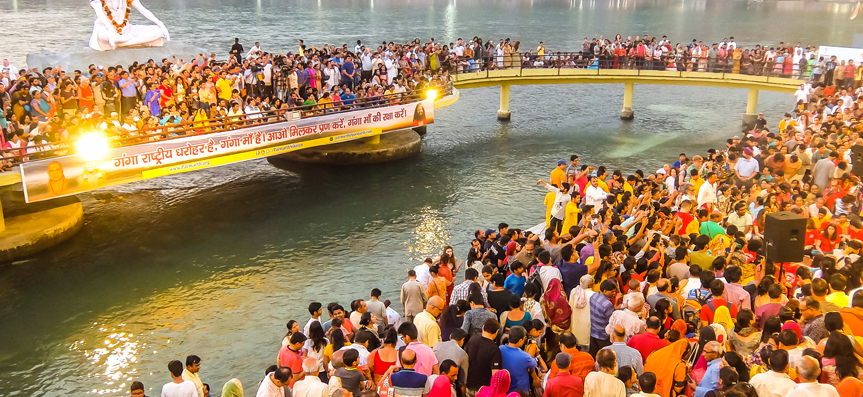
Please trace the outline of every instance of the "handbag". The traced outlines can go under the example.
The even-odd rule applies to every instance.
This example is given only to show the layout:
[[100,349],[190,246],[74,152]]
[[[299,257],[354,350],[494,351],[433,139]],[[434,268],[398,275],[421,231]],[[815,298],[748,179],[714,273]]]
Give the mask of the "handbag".
[[377,392],[380,397],[394,397],[394,389],[391,385],[391,375],[384,379],[383,383],[378,387]]

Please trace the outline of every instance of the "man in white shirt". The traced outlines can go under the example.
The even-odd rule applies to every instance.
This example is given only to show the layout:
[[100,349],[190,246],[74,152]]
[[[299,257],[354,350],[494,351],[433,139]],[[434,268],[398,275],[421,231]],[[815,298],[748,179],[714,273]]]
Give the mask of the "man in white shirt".
[[802,83],[796,92],[794,93],[795,101],[798,102],[802,101],[804,104],[808,103],[809,91],[805,89],[804,85]]
[[800,382],[793,390],[787,393],[785,397],[837,397],[840,396],[833,385],[819,383],[818,379],[820,379],[821,369],[817,360],[809,356],[804,356],[797,367],[797,371]]
[[563,182],[560,188],[539,179],[538,184],[544,185],[547,190],[556,194],[551,212],[551,217],[548,225],[546,225],[547,229],[553,230],[560,234],[561,233],[566,233],[569,231],[562,231],[563,221],[565,217],[565,209],[567,204],[573,199],[568,193],[570,187],[569,183]]
[[302,365],[305,375],[305,379],[295,382],[293,389],[293,397],[329,397],[327,391],[328,385],[322,382],[318,376],[320,369],[318,365],[317,359],[309,357],[304,360]]
[[284,386],[288,385],[293,376],[289,367],[280,367],[275,371],[267,374],[261,382],[255,397],[284,397]]
[[602,349],[597,354],[596,362],[601,370],[599,371],[590,372],[584,379],[584,397],[618,397],[626,395],[626,388],[623,382],[614,375],[617,371],[617,361],[615,352],[610,349]]
[[765,373],[757,374],[751,378],[750,383],[756,390],[759,397],[784,397],[792,390],[796,387],[796,383],[787,375],[789,364],[788,352],[784,350],[778,349],[771,352],[770,359],[769,371]]
[[2,61],[2,66],[0,66],[0,74],[4,73],[8,73],[9,78],[13,81],[18,79],[19,77],[18,69],[11,65],[7,58]]
[[322,304],[319,302],[313,302],[309,304],[308,310],[311,316],[311,317],[306,324],[303,329],[303,334],[307,336],[304,347],[308,351],[311,346],[311,340],[312,339],[308,338],[311,325],[315,322],[321,323],[323,325],[320,320],[320,316],[322,315]]
[[734,208],[734,212],[729,215],[726,221],[726,227],[729,225],[735,225],[738,229],[740,231],[747,235],[752,227],[753,222],[752,215],[747,212],[745,203],[737,203]]
[[172,376],[172,381],[162,386],[161,397],[198,397],[198,395],[195,384],[189,380],[184,380],[182,375],[184,370],[182,362],[175,360],[168,363],[168,368]]
[[195,355],[191,355],[186,357],[186,367],[182,374],[182,378],[195,384],[197,397],[205,397],[203,389],[203,383],[199,375],[199,371],[201,366],[200,364],[201,358]]
[[422,284],[424,289],[426,289],[431,281],[432,277],[429,270],[432,263],[431,258],[426,258],[424,262],[417,266],[413,269],[416,273],[416,280]]
[[392,84],[393,78],[397,75],[398,71],[397,66],[398,68],[398,63],[395,59],[393,54],[389,54],[384,63],[387,71],[387,84]]
[[606,199],[608,195],[603,189],[598,186],[598,178],[595,176],[591,176],[589,180],[591,184],[585,190],[585,205],[593,205],[598,212],[599,208]]
[[642,392],[633,394],[632,397],[660,397],[659,394],[654,393],[656,385],[656,376],[653,372],[648,372],[643,374],[638,377],[638,385]]
[[698,193],[697,202],[698,204],[712,212],[717,201],[716,192],[716,183],[718,178],[714,172],[709,172],[705,182],[701,186]]

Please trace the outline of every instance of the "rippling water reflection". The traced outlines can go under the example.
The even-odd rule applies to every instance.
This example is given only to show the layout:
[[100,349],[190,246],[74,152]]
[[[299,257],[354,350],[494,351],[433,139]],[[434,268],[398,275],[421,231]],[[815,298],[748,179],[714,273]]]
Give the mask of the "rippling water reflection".
[[[274,363],[287,319],[306,320],[308,301],[348,303],[377,287],[398,307],[398,291],[409,270],[422,258],[439,255],[444,244],[453,245],[458,260],[464,260],[475,229],[494,227],[502,220],[516,227],[533,226],[543,219],[545,190],[534,185],[537,178],[545,178],[558,159],[577,153],[586,164],[602,164],[612,169],[653,171],[683,152],[702,152],[737,132],[747,93],[743,90],[690,87],[635,86],[634,122],[619,121],[623,85],[512,87],[512,123],[497,123],[498,92],[491,87],[464,91],[457,106],[437,111],[419,156],[401,162],[369,167],[317,167],[301,173],[282,172],[259,160],[117,187],[122,199],[104,203],[84,194],[85,227],[72,240],[33,258],[0,266],[0,339],[0,396],[121,395],[131,380],[142,380],[153,397],[169,379],[165,363],[195,353],[203,358],[201,377],[217,390],[232,376],[241,379],[250,395],[268,365]],[[473,36],[465,30],[480,30],[489,37],[509,35],[561,47],[581,40],[578,36],[620,31],[627,26],[646,31],[662,29],[673,38],[720,34],[765,38],[768,42],[797,41],[803,31],[814,41],[842,45],[854,29],[845,15],[821,4],[788,3],[756,5],[725,1],[634,1],[634,7],[607,7],[611,2],[515,2],[430,0],[422,2],[375,1],[373,10],[369,2],[261,1],[146,0],[147,4],[181,37],[216,41],[224,31],[269,42],[313,34],[293,22],[296,17],[320,27],[313,41],[344,42],[361,34],[369,42],[385,37],[444,37]],[[90,11],[73,0],[20,0],[0,3],[0,20],[12,34],[0,49],[19,54],[33,43],[52,49],[66,48],[71,37],[89,34]],[[762,93],[758,104],[772,122],[778,122],[792,100],[788,95]],[[64,32],[33,28],[37,19],[42,26],[63,21]]]

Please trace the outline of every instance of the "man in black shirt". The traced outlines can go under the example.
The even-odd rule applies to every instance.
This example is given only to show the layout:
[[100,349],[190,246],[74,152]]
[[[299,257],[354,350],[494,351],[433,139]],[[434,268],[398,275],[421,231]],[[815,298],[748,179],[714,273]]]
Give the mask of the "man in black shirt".
[[492,375],[501,369],[502,356],[498,345],[494,342],[500,327],[498,321],[494,319],[487,319],[483,327],[482,337],[473,337],[469,340],[465,349],[468,355],[470,369],[467,376],[466,386],[468,390],[468,395],[475,395],[480,388],[491,384]]
[[766,127],[767,123],[763,113],[759,113],[758,118],[755,123],[756,130],[758,131],[762,130]]
[[505,311],[510,310],[510,303],[511,297],[516,296],[512,292],[504,288],[505,280],[504,274],[500,273],[495,273],[491,278],[493,288],[487,292],[487,296],[489,304],[496,312],[498,316]]
[[235,42],[232,47],[230,51],[230,56],[235,58],[238,63],[242,63],[242,54],[244,53],[244,49],[242,45],[239,43],[239,39],[235,37]]

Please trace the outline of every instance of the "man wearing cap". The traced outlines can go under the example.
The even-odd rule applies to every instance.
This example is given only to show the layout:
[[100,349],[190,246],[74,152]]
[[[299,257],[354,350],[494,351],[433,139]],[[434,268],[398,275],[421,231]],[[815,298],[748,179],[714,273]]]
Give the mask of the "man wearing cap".
[[743,149],[743,158],[739,159],[735,165],[734,170],[735,174],[740,182],[738,185],[748,189],[752,186],[752,182],[751,178],[759,173],[760,167],[757,161],[753,157],[753,150],[747,147]]
[[767,124],[767,122],[765,118],[764,120],[764,115],[763,113],[759,113],[758,118],[755,123],[755,129],[757,130],[761,130],[765,128]]
[[560,188],[562,183],[567,181],[566,172],[565,173],[566,165],[566,161],[563,159],[559,159],[557,165],[557,167],[551,171],[550,178],[550,184]]
[[328,397],[327,388],[328,385],[322,382],[318,376],[320,371],[320,367],[317,359],[309,357],[303,360],[302,366],[305,376],[302,380],[295,382],[293,388],[293,397]]

